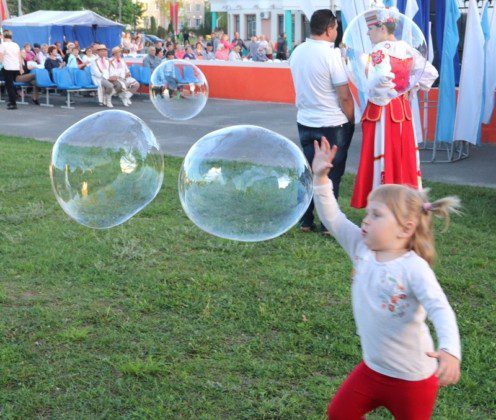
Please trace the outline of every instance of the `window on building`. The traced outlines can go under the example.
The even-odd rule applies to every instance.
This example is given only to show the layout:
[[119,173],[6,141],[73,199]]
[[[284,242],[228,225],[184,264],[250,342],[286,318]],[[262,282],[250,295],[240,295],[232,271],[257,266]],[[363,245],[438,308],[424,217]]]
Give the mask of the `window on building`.
[[200,12],[201,10],[201,4],[197,3],[195,7],[197,12]]
[[277,37],[278,37],[283,33],[285,32],[284,25],[284,15],[280,14],[278,14],[277,17],[278,21],[277,30]]
[[158,10],[159,10],[160,5],[159,7],[159,1],[156,1],[155,4],[155,9]]
[[202,23],[201,19],[196,19],[196,28],[200,27]]
[[306,38],[310,37],[310,25],[309,21],[304,14],[303,16],[302,14],[302,21],[301,30],[302,28],[301,38],[302,42],[306,40]]
[[[279,14],[278,17],[278,27],[277,25],[278,31],[277,36],[281,36],[279,34],[286,33],[285,20],[285,15],[283,14]],[[293,41],[294,41],[295,35],[295,16],[296,15],[292,14],[291,24],[293,37]]]
[[[239,32],[240,30],[240,15],[235,15],[233,16],[234,26],[234,32]],[[240,34],[241,36],[243,35],[241,34]]]
[[246,15],[247,38],[251,38],[251,37],[256,35],[256,15],[252,14],[254,15],[249,14],[251,15]]

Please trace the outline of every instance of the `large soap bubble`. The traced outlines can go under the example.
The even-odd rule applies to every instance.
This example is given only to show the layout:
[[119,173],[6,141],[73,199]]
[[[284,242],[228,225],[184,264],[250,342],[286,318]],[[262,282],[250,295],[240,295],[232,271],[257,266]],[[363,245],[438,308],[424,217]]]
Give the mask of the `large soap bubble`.
[[155,107],[161,114],[170,119],[175,120],[187,120],[193,118],[202,111],[206,104],[208,97],[208,84],[204,75],[198,67],[186,60],[165,60],[155,69],[151,77],[150,86],[150,97]]
[[80,224],[94,228],[109,228],[123,223],[141,210],[154,199],[161,187],[163,179],[164,164],[159,145],[153,133],[142,120],[130,113],[123,111],[114,110],[100,112],[86,117],[63,132],[53,147],[50,171],[53,190],[58,201],[64,211]]
[[395,98],[405,93],[418,85],[425,68],[428,51],[424,36],[420,28],[409,18],[401,13],[395,8],[374,8],[354,17],[348,26],[343,36],[342,52],[344,56],[345,66],[355,98],[358,102],[369,100],[378,105],[385,105]]
[[297,146],[285,137],[266,129],[254,126],[244,125],[225,128],[208,134],[196,142],[185,157],[179,176],[179,192],[182,205],[189,218],[199,227],[209,233],[224,238],[242,241],[260,241],[274,238],[284,233],[297,223],[307,208],[312,198],[312,176],[310,168],[303,154]]

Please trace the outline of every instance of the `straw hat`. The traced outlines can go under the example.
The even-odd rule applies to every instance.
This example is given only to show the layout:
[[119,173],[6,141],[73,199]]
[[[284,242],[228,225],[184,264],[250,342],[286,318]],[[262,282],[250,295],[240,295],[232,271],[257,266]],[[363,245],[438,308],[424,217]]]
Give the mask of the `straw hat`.
[[112,55],[116,53],[120,53],[121,52],[121,48],[117,46],[113,48],[112,49],[111,51]]
[[108,50],[105,44],[99,44],[97,48],[96,49],[97,51],[104,50]]

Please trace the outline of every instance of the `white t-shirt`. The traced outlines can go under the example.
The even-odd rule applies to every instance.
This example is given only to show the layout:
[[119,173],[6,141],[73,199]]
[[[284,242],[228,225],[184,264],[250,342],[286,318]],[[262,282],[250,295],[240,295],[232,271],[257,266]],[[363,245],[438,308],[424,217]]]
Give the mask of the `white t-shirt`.
[[348,84],[348,79],[342,63],[340,51],[334,48],[334,44],[326,41],[307,38],[306,42],[300,45],[295,49],[290,58],[290,66],[296,94],[296,105],[298,109],[297,122],[308,127],[325,127],[336,126],[349,122],[339,104],[339,99],[335,87]]
[[331,232],[352,260],[353,265],[352,302],[355,321],[362,348],[364,363],[373,370],[391,377],[411,381],[418,381],[430,377],[437,368],[437,361],[424,353],[434,351],[434,344],[428,327],[425,321],[427,316],[434,326],[440,348],[461,360],[461,350],[459,334],[455,315],[429,264],[412,250],[399,257],[387,262],[377,262],[375,253],[364,244],[360,228],[347,219],[338,206],[332,190],[332,182],[324,185],[314,186],[314,201],[321,221]]
[[4,54],[2,63],[5,70],[14,71],[20,71],[20,49],[19,45],[14,42],[8,41],[4,41],[0,46],[0,54]]

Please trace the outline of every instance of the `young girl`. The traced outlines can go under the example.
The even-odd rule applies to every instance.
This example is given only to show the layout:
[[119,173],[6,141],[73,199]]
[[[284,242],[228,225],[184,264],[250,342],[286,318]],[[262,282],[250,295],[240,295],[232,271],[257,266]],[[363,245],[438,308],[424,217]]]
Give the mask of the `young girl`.
[[[315,141],[315,155],[312,166],[314,174],[314,200],[320,219],[346,251],[353,263],[352,299],[354,316],[363,352],[363,360],[353,371],[341,386],[328,407],[329,419],[359,419],[377,407],[384,406],[398,419],[429,419],[434,406],[438,387],[456,383],[459,379],[461,354],[459,335],[455,315],[430,266],[435,256],[432,233],[432,214],[448,218],[449,212],[458,210],[459,200],[451,196],[431,203],[427,201],[425,193],[400,185],[384,185],[372,191],[368,198],[367,213],[360,228],[350,222],[340,210],[332,192],[332,185],[327,175],[337,150],[335,145],[332,150],[327,140],[323,137],[320,145]],[[436,351],[425,321],[426,315],[434,325],[440,349]]]

